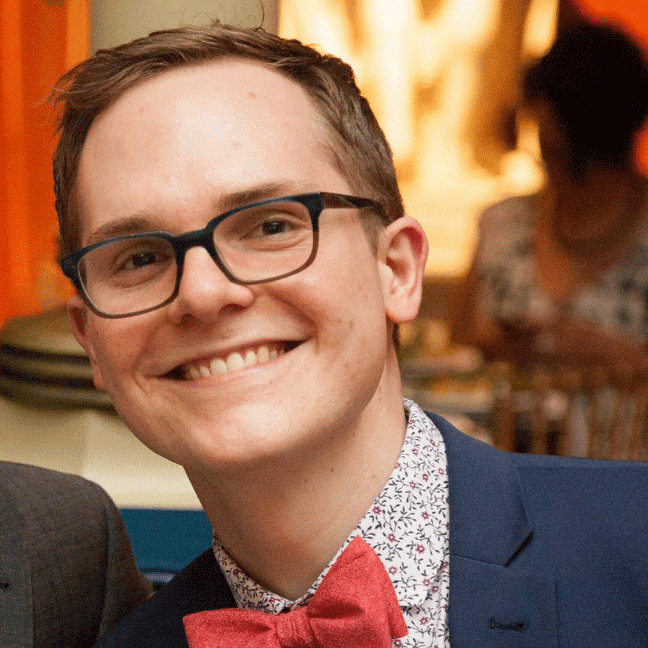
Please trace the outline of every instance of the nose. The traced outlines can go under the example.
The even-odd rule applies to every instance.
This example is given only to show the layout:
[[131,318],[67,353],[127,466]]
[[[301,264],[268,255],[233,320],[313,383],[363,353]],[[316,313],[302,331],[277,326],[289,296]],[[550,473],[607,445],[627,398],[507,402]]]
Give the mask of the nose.
[[184,266],[177,297],[168,307],[168,317],[173,323],[178,325],[189,318],[204,321],[216,318],[225,308],[232,307],[244,308],[250,305],[254,299],[254,294],[250,287],[232,282],[227,277],[216,264],[205,248],[196,247],[187,251],[184,260]]

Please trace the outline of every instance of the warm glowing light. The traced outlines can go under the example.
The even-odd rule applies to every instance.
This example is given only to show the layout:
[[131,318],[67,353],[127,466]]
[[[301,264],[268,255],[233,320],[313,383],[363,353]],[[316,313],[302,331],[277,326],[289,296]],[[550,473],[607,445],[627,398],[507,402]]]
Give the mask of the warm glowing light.
[[[522,16],[513,34],[520,63],[545,52],[554,38],[558,0],[441,0],[437,3],[423,0],[360,0],[352,4],[342,0],[281,0],[279,27],[281,35],[296,37],[342,57],[354,66],[360,86],[370,102],[391,143],[407,210],[423,224],[432,243],[428,271],[435,274],[459,274],[465,269],[472,253],[475,219],[482,207],[506,194],[536,190],[542,180],[533,127],[523,125],[517,149],[507,153],[505,143],[495,141],[499,134],[491,131],[492,147],[488,168],[478,163],[476,150],[485,144],[475,136],[475,116],[491,107],[490,100],[513,111],[518,99],[513,78],[499,88],[488,88],[483,61],[495,41],[507,32],[502,23],[509,15]],[[509,73],[517,76],[520,66]],[[501,115],[491,111],[494,120]]]
[[536,57],[543,56],[548,50],[555,38],[557,21],[558,5],[555,0],[534,0],[530,5],[526,20],[523,40],[525,48],[527,54]]

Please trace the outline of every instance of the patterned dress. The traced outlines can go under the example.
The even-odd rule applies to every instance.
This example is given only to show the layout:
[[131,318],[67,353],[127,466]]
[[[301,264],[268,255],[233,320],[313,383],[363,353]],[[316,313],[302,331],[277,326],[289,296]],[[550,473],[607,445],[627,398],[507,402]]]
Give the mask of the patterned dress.
[[[481,314],[488,319],[512,322],[543,322],[551,319],[558,309],[550,297],[538,286],[538,275],[534,252],[534,236],[538,202],[535,195],[508,198],[490,207],[481,215],[479,226],[479,242],[476,261],[480,297],[477,306]],[[604,272],[597,283],[586,287],[576,295],[562,312],[565,316],[583,321],[609,330],[632,335],[648,343],[648,231],[643,229],[637,239],[634,249],[615,265]]]

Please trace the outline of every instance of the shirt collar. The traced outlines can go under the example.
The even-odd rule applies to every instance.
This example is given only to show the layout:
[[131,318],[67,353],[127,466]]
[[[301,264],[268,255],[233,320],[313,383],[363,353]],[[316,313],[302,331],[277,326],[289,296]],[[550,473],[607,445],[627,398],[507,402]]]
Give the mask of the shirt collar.
[[265,589],[248,576],[229,556],[214,535],[214,553],[232,591],[238,607],[275,614],[300,607],[307,603],[334,562],[354,537],[360,535],[374,550],[381,559],[392,581],[401,607],[420,606],[430,591],[437,587],[443,570],[447,569],[449,548],[448,489],[446,454],[442,436],[434,424],[414,402],[404,399],[404,405],[408,420],[405,439],[396,465],[383,489],[333,559],[304,596],[294,602]]

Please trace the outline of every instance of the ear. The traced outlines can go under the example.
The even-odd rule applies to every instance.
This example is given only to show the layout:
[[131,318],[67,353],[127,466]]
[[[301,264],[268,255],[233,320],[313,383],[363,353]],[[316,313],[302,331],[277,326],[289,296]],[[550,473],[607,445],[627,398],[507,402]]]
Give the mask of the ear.
[[75,338],[79,344],[83,347],[90,360],[93,373],[93,378],[96,388],[100,390],[105,390],[105,384],[96,360],[96,356],[91,342],[87,333],[88,308],[78,295],[74,295],[68,300],[67,305],[68,318]]
[[411,321],[417,316],[421,302],[423,278],[428,251],[428,244],[426,236],[421,226],[416,220],[406,216],[398,219],[385,228],[381,242],[382,277],[385,307],[388,319],[395,324]]

